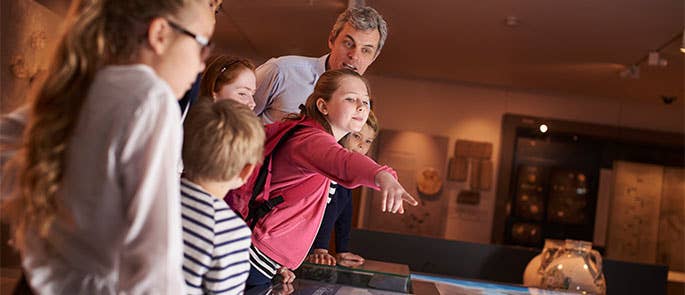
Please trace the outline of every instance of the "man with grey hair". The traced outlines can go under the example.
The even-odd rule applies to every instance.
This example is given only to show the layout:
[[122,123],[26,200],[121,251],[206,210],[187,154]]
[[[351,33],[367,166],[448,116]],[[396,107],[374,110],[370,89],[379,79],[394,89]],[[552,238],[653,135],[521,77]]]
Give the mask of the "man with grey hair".
[[270,59],[256,69],[257,87],[254,97],[256,104],[255,111],[265,124],[280,121],[287,113],[299,113],[299,105],[304,103],[313,90],[315,84],[321,74],[327,70],[345,68],[349,68],[363,75],[367,68],[378,56],[385,42],[387,35],[387,25],[384,19],[375,9],[368,7],[353,7],[340,14],[329,35],[328,42],[330,53],[318,58],[298,56],[284,56]]

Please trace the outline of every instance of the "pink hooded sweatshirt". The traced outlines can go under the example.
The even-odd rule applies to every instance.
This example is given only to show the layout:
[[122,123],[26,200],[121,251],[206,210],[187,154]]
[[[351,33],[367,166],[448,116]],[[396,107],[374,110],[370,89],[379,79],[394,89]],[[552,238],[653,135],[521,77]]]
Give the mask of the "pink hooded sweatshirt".
[[[396,173],[389,167],[379,165],[367,156],[345,150],[317,121],[307,118],[297,121],[277,122],[266,126],[266,152],[280,135],[299,124],[298,129],[277,148],[273,155],[272,162],[271,182],[267,181],[264,191],[270,193],[266,197],[263,192],[255,199],[259,201],[282,195],[284,202],[276,206],[256,223],[252,236],[252,242],[259,250],[278,263],[291,269],[297,268],[304,260],[311,246],[321,224],[326,205],[328,190],[331,179],[348,188],[354,188],[362,185],[378,190],[375,180],[376,173],[387,171],[396,177]],[[256,170],[245,185],[228,193],[225,199],[233,209],[237,211],[245,218],[248,212],[248,205],[258,170]]]

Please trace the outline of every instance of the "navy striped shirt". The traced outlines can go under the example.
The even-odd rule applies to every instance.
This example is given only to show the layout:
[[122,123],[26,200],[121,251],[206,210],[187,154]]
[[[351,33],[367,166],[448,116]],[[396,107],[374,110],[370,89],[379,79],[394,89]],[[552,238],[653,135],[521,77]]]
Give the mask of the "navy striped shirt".
[[224,201],[209,194],[199,186],[186,179],[181,179],[182,218],[184,249],[183,271],[188,294],[243,294],[246,280],[249,274],[250,267],[249,258],[249,248],[251,244],[251,231],[240,217],[232,211]]
[[281,265],[263,253],[259,250],[253,245],[251,245],[250,250],[249,257],[251,266],[257,270],[266,277],[270,279],[274,277],[277,273],[277,272],[281,267]]

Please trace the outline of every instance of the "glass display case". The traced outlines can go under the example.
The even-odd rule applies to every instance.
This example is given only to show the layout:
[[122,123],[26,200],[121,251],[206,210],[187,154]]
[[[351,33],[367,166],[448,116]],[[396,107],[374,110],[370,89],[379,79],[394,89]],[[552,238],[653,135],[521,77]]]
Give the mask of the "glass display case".
[[[405,265],[371,260],[367,260],[360,266],[354,267],[332,266],[304,263],[295,271],[296,279],[290,287],[277,284],[265,290],[251,290],[245,294],[268,294],[272,293],[295,294],[315,294],[319,295],[334,294],[372,294],[377,295],[413,293],[414,289],[412,285],[408,266]],[[436,291],[427,294],[440,294]],[[420,290],[427,290],[424,286]]]
[[326,295],[359,294],[376,295],[417,294],[425,295],[456,294],[523,295],[540,294],[551,295],[574,294],[561,291],[556,291],[525,287],[520,285],[447,277],[429,274],[411,273],[406,265],[367,260],[362,266],[353,268],[303,263],[295,272],[297,277],[291,285],[277,284],[260,289],[252,289],[245,293],[246,295],[261,294]]
[[563,239],[592,240],[594,231],[599,167],[599,153],[591,142],[569,142],[559,139],[526,138],[522,136],[517,139],[515,148],[512,175],[511,203],[505,226],[505,244],[509,244],[533,247],[541,247],[544,239]]
[[487,294],[492,295],[559,295],[578,294],[562,291],[555,291],[510,284],[498,283],[488,281],[484,281],[454,278],[436,276],[425,274],[412,274],[412,279],[416,282],[425,281],[434,283],[441,294],[477,295]]
[[411,287],[409,268],[405,265],[369,260],[360,266],[352,268],[341,266],[330,266],[305,263],[295,271],[296,276],[301,279],[341,285],[351,286],[376,290],[381,290],[404,293],[411,293]]

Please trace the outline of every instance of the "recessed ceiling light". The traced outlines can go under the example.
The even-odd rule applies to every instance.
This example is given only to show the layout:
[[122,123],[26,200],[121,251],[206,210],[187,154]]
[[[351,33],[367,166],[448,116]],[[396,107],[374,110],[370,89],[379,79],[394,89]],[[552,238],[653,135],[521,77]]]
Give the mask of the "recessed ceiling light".
[[520,22],[518,18],[515,16],[507,16],[504,22],[506,26],[511,27],[515,27],[519,26]]
[[546,133],[548,130],[548,126],[546,124],[543,124],[539,125],[539,131],[542,133]]

